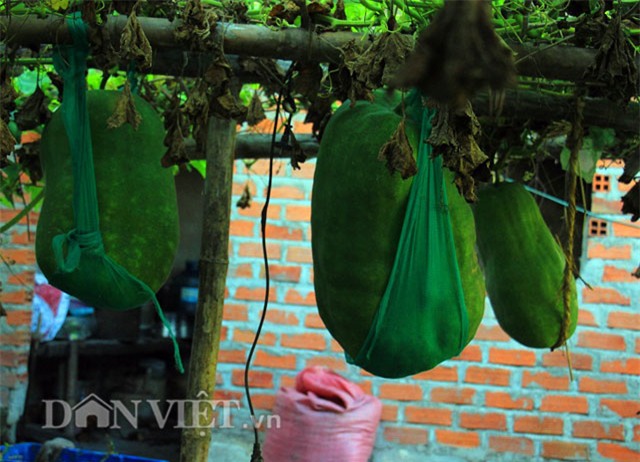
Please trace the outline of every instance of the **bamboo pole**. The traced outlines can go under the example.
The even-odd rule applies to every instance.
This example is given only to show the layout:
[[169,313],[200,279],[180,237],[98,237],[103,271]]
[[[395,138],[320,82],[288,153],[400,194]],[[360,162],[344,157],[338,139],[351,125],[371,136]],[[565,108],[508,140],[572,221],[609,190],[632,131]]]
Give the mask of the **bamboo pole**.
[[[299,28],[275,30],[261,25],[221,23],[213,29],[213,38],[222,42],[225,53],[287,60],[327,62],[339,63],[342,59],[341,47],[349,41],[354,40],[365,44],[374,37],[348,32],[328,32],[320,34]],[[594,61],[597,50],[566,46],[556,46],[509,43],[516,54],[518,74],[552,80],[582,81],[585,71]],[[0,40],[8,44],[37,47],[43,44],[65,43],[71,40],[63,18],[54,16],[40,18],[34,15],[28,15],[21,17],[0,17]],[[158,18],[139,17],[139,22],[155,51],[188,51],[188,46],[175,38],[175,30],[182,22]],[[120,36],[127,20],[127,16],[111,16],[105,24],[115,47],[119,47]],[[183,66],[170,66],[175,60],[163,60],[160,52],[160,59],[169,75],[187,75]],[[636,59],[636,63],[640,68],[640,54]],[[197,55],[192,53],[192,61]]]
[[187,408],[186,420],[190,423],[190,428],[183,429],[180,462],[207,462],[211,435],[210,425],[213,420],[213,405],[206,400],[213,400],[225,294],[226,280],[228,265],[228,249],[233,166],[236,123],[235,119],[222,119],[211,115],[208,124],[206,155],[207,163],[204,194],[202,240],[199,267],[199,292],[197,308],[194,324],[194,333],[188,372],[187,400],[195,401]]

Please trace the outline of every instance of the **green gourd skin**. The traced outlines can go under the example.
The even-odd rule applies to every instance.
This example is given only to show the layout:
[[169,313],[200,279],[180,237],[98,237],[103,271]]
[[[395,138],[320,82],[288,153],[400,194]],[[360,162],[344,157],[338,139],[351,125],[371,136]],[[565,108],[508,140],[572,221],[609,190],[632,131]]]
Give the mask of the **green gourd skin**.
[[[334,114],[324,133],[316,167],[312,197],[312,250],[314,265],[314,282],[319,313],[329,331],[351,357],[356,357],[367,335],[390,276],[402,227],[412,179],[402,180],[398,173],[390,174],[384,163],[377,158],[381,146],[389,140],[401,119],[390,104],[359,103],[347,109],[348,102]],[[455,243],[467,308],[469,327],[468,343],[474,336],[483,314],[485,293],[483,278],[474,248],[475,235],[472,211],[453,185],[451,172],[445,171],[445,177]],[[407,135],[416,156],[420,129],[407,119]]]
[[[147,102],[136,96],[135,104],[142,117],[141,125],[135,131],[129,123],[113,130],[107,127],[107,120],[114,112],[120,93],[109,91],[88,91],[87,98],[90,120],[101,232],[106,254],[156,292],[169,276],[177,249],[179,237],[179,223],[174,179],[171,171],[162,167],[160,161],[163,151],[164,128],[161,118]],[[36,234],[36,253],[38,264],[51,283],[97,308],[128,309],[145,303],[150,296],[144,293],[123,296],[121,301],[109,294],[83,288],[82,284],[68,276],[59,277],[53,255],[51,243],[54,236],[66,233],[74,227],[73,210],[73,186],[71,156],[61,113],[57,111],[53,116],[43,134],[40,145],[42,166],[45,174],[45,194]],[[107,298],[116,299],[115,306],[103,306]]]
[[[522,185],[515,183],[499,183],[480,190],[479,199],[473,208],[478,238],[478,248],[484,271],[488,295],[498,322],[508,335],[523,345],[533,348],[550,348],[558,341],[564,316],[564,307],[562,290],[565,264],[565,258],[559,245],[546,225],[535,201],[531,195]],[[571,309],[568,336],[572,335],[576,328],[578,309],[575,281],[572,277],[571,290]]]

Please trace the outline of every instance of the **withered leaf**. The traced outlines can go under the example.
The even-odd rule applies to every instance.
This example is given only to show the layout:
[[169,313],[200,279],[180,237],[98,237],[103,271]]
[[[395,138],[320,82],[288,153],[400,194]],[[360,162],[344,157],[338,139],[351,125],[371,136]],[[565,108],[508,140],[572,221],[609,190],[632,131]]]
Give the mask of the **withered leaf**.
[[231,69],[230,65],[225,61],[227,60],[219,59],[211,63],[211,65],[207,69],[203,77],[206,82],[214,86],[218,86],[219,87],[226,84],[229,80],[229,76]]
[[8,116],[12,111],[16,109],[16,104],[15,102],[19,95],[15,89],[9,77],[7,76],[4,82],[0,86],[0,117]]
[[251,207],[252,197],[251,193],[248,182],[244,187],[243,192],[241,196],[236,203],[236,206],[241,209],[245,209]]
[[121,36],[120,45],[120,54],[123,59],[135,61],[140,69],[147,69],[151,67],[152,63],[152,47],[138,20],[134,9],[129,16]]
[[114,112],[107,121],[108,128],[118,128],[128,122],[135,130],[137,130],[142,120],[142,118],[135,105],[135,101],[131,92],[129,81],[127,79],[123,90],[118,99]]
[[248,108],[246,120],[249,126],[254,126],[256,125],[266,118],[266,115],[260,99],[256,90],[253,95]]
[[413,40],[411,36],[388,32],[376,36],[368,47],[364,49],[354,43],[349,42],[343,47],[344,59],[344,66],[349,72],[351,79],[351,88],[349,97],[358,99],[366,99],[372,101],[373,97],[371,91],[391,83],[399,68],[405,62],[413,47]]
[[607,27],[605,20],[605,15],[600,13],[593,15],[584,15],[578,19],[575,25],[575,34],[574,43],[580,47],[590,47],[595,48],[599,47],[605,34]]
[[516,84],[516,72],[513,54],[496,33],[491,20],[491,3],[483,0],[467,1],[447,1],[436,17],[420,35],[415,48],[405,64],[398,71],[392,87],[405,89],[416,86],[426,95],[439,102],[462,107],[478,90],[487,87],[497,90]]
[[180,105],[180,100],[177,94],[174,94],[169,107],[164,114],[164,124],[166,132],[164,144],[167,148],[166,154],[162,157],[161,163],[164,167],[168,167],[172,165],[184,163],[188,161],[184,139],[185,139],[188,125],[186,118],[182,112]]
[[208,87],[207,83],[203,80],[199,80],[194,86],[189,94],[186,102],[182,110],[188,124],[192,126],[193,137],[196,143],[196,149],[201,152],[205,152],[207,134],[208,118],[210,106],[209,102]]
[[220,21],[238,23],[247,23],[251,22],[251,18],[248,15],[248,5],[244,1],[240,0],[227,0],[229,1],[223,2],[224,10],[220,17]]
[[7,158],[12,152],[14,147],[17,143],[8,126],[3,119],[0,118],[0,164],[4,164],[4,162]]
[[215,114],[221,117],[226,118],[245,119],[247,112],[247,108],[242,105],[236,96],[231,93],[230,89],[228,89],[214,100],[214,106],[212,110]]
[[300,164],[305,162],[307,158],[300,144],[296,138],[291,126],[287,123],[285,132],[279,145],[281,149],[285,149],[290,152],[290,162],[293,170],[300,170]]
[[335,100],[333,96],[329,94],[330,95],[319,95],[315,98],[313,100],[307,111],[304,121],[304,123],[312,123],[312,133],[320,140],[322,139],[322,135],[327,124],[332,114],[331,107]]
[[307,10],[310,15],[316,14],[327,15],[331,14],[331,3],[324,3],[317,1],[313,1],[307,4]]
[[291,24],[295,21],[295,20],[301,13],[301,8],[293,1],[289,0],[282,3],[277,4],[269,11],[268,15],[267,24],[270,25],[274,25],[277,21],[275,20],[283,20]]
[[590,94],[594,96],[603,96],[626,105],[629,100],[637,94],[637,85],[639,77],[639,72],[635,60],[635,52],[632,44],[628,42],[622,27],[621,16],[617,15],[611,21],[607,28],[594,62],[587,70],[584,77],[588,81],[595,81],[605,84],[591,89]]
[[323,71],[321,67],[318,63],[298,62],[296,65],[296,70],[297,72],[293,80],[293,92],[297,93],[311,100],[315,98],[320,89],[323,76]]
[[214,48],[219,48],[219,44],[214,39],[215,37],[213,33],[217,27],[218,17],[215,12],[210,9],[206,9],[200,0],[187,0],[184,5],[181,16],[182,22],[175,30],[174,35],[177,41],[188,43],[191,49],[203,51]]
[[51,112],[48,107],[48,99],[40,87],[38,85],[33,94],[28,97],[15,115],[15,120],[18,126],[22,130],[31,130],[47,122],[51,116]]
[[379,151],[378,160],[385,162],[388,169],[391,173],[399,172],[403,180],[417,174],[417,164],[414,157],[413,152],[406,133],[405,119],[402,119],[390,140],[385,143]]
[[443,165],[455,173],[455,182],[458,189],[468,202],[473,202],[477,200],[475,175],[482,174],[482,168],[489,160],[478,144],[477,139],[480,135],[480,124],[468,100],[463,108],[453,107],[446,105],[437,105],[437,111],[432,122],[432,130],[427,142],[432,145],[434,155],[443,155]]

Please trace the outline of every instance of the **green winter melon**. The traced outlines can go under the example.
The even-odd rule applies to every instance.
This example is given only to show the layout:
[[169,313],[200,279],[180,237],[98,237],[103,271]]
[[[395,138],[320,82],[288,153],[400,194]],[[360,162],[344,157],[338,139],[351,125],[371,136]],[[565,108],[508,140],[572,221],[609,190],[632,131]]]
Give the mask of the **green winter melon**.
[[[534,348],[546,348],[554,346],[559,338],[564,317],[563,286],[565,259],[563,252],[547,226],[533,197],[520,183],[500,183],[483,188],[478,195],[479,199],[473,210],[476,224],[478,249],[484,272],[488,295],[498,322],[508,335],[523,345]],[[575,282],[572,277],[571,290],[571,307],[567,337],[572,335],[576,327],[578,311],[578,306]]]
[[[99,217],[105,253],[155,292],[162,286],[171,271],[178,244],[179,228],[176,193],[172,171],[161,167],[160,160],[163,150],[164,130],[162,120],[150,104],[135,96],[135,104],[143,119],[136,131],[128,123],[116,129],[107,129],[107,120],[114,112],[120,93],[108,91],[88,91],[87,97],[97,190]],[[70,150],[62,115],[59,111],[54,114],[44,131],[40,145],[42,166],[45,176],[45,196],[36,233],[36,255],[39,266],[51,284],[97,308],[126,309],[138,306],[149,300],[150,294],[135,284],[127,284],[99,265],[84,259],[76,271],[69,273],[58,271],[51,243],[55,236],[67,233],[74,228],[73,203],[73,176]]]
[[[324,132],[315,172],[312,200],[312,247],[315,291],[319,313],[329,331],[351,357],[356,358],[368,334],[390,276],[402,227],[412,179],[402,180],[399,174],[390,174],[384,163],[377,159],[380,148],[392,136],[402,118],[394,111],[394,99],[378,99],[374,103],[358,102],[351,108],[347,102],[335,113]],[[483,315],[485,294],[483,278],[475,251],[475,232],[472,212],[453,184],[451,172],[444,171],[457,258],[468,316],[468,342],[473,338]],[[416,156],[420,130],[418,125],[407,119],[407,135]]]

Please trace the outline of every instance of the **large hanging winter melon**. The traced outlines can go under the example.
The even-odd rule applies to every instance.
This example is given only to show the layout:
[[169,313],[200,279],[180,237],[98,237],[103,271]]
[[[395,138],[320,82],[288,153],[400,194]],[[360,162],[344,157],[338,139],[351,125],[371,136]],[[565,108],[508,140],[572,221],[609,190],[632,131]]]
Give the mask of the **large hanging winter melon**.
[[563,298],[563,281],[566,262],[563,252],[547,226],[533,197],[521,184],[505,182],[483,188],[478,195],[479,199],[473,210],[477,227],[478,248],[485,275],[488,295],[499,324],[509,336],[523,345],[534,348],[548,348],[554,346],[560,338],[563,323],[567,322],[566,338],[570,337],[576,328],[578,308],[575,280],[571,278],[571,304],[566,322]]
[[[107,91],[89,91],[87,95],[97,190],[100,229],[106,255],[156,292],[169,276],[177,249],[179,228],[175,187],[172,172],[159,165],[163,150],[164,130],[162,120],[151,106],[139,97],[135,97],[135,104],[143,119],[136,131],[129,123],[113,130],[107,127],[107,120],[114,112],[120,93]],[[82,260],[78,269],[72,272],[61,272],[51,245],[55,236],[64,235],[74,228],[73,202],[74,198],[71,155],[62,115],[59,110],[53,116],[45,130],[41,142],[41,159],[45,177],[45,195],[36,235],[36,255],[39,266],[51,284],[93,306],[114,309],[128,309],[145,303],[150,297],[149,290],[141,290],[139,283],[132,283],[124,278],[115,278],[112,269]]]
[[[352,107],[347,103],[334,114],[324,133],[316,167],[312,200],[312,249],[314,265],[314,282],[319,313],[328,329],[350,357],[356,358],[368,337],[392,272],[413,179],[403,180],[398,173],[390,174],[384,163],[378,160],[378,154],[382,145],[388,141],[398,126],[402,116],[397,114],[392,100],[381,98],[379,94],[375,103],[358,102]],[[453,184],[451,172],[445,171],[445,183],[457,262],[466,308],[467,338],[462,340],[464,345],[473,338],[481,320],[484,309],[485,292],[483,278],[475,251],[475,231],[472,212]],[[420,122],[406,119],[407,135],[415,156],[420,139]],[[406,307],[409,311],[430,310],[429,305]],[[456,316],[456,300],[451,300],[451,313],[444,316]],[[440,332],[438,335],[455,337],[457,332]],[[402,355],[402,351],[389,351],[389,356]],[[402,332],[397,332],[398,345],[402,344]]]

